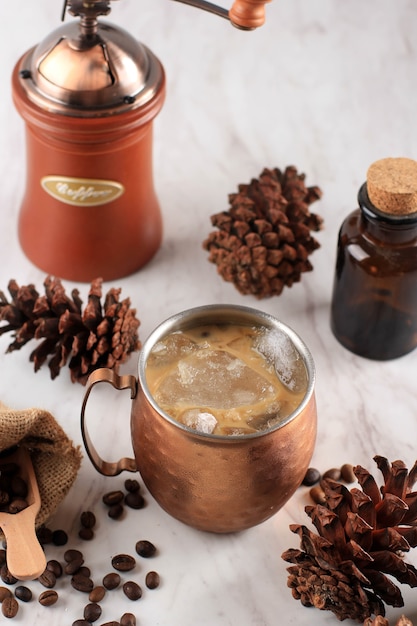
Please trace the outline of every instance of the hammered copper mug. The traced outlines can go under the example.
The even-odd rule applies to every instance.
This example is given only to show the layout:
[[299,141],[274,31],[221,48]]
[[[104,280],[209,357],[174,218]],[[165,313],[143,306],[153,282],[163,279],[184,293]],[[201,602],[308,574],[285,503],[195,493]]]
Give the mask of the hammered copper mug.
[[[144,344],[139,357],[138,377],[130,375],[119,376],[109,369],[101,368],[91,374],[88,381],[81,413],[81,429],[86,451],[95,468],[104,475],[113,476],[123,471],[139,471],[148,490],[161,507],[173,517],[197,529],[220,533],[239,531],[257,525],[275,514],[290,498],[301,483],[311,460],[316,439],[317,419],[314,389],[315,383],[315,367],[310,351],[294,331],[270,315],[252,308],[232,305],[209,305],[181,312],[166,320],[154,330]],[[146,379],[146,363],[152,347],[167,334],[197,326],[226,323],[243,325],[260,326],[285,333],[303,360],[307,375],[307,386],[305,394],[298,408],[280,423],[265,431],[242,435],[217,435],[200,433],[174,420],[157,405],[149,390]],[[108,382],[117,389],[130,389],[132,398],[131,417],[131,435],[135,459],[123,458],[116,462],[107,462],[100,458],[89,436],[86,425],[86,405],[92,389],[98,382]]]

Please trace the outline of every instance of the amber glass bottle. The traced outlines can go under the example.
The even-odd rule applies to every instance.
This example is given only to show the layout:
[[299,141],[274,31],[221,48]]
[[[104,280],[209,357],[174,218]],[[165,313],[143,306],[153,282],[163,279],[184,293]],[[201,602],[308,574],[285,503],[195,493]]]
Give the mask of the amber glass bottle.
[[417,162],[405,158],[379,160],[369,168],[366,182],[359,191],[359,208],[350,214],[343,223],[339,232],[336,267],[331,307],[331,325],[333,333],[342,345],[358,355],[377,360],[386,360],[400,357],[417,347]]

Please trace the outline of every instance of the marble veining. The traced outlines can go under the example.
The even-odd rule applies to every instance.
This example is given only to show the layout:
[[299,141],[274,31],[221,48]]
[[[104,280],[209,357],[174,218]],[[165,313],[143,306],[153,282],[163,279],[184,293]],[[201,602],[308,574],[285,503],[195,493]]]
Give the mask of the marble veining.
[[[188,307],[216,302],[246,304],[272,313],[294,328],[307,343],[316,361],[319,426],[313,464],[323,471],[344,462],[360,463],[378,475],[372,456],[379,454],[412,464],[417,456],[417,351],[389,363],[375,363],[352,355],[336,342],[329,328],[329,309],[338,229],[345,215],[356,207],[356,194],[372,161],[388,156],[416,157],[417,127],[415,122],[417,46],[417,9],[414,0],[343,0],[274,0],[266,7],[267,23],[253,34],[240,32],[221,19],[169,0],[123,0],[114,4],[109,20],[125,28],[153,50],[163,63],[167,74],[167,100],[154,125],[154,177],[164,216],[164,243],[155,257],[140,273],[114,282],[137,309],[142,340],[166,317]],[[289,531],[289,523],[308,523],[303,508],[310,500],[302,487],[282,510],[264,524],[238,535],[216,536],[191,530],[164,513],[144,490],[148,505],[141,511],[130,511],[119,523],[101,514],[95,541],[81,545],[96,578],[110,570],[110,557],[116,552],[133,552],[136,540],[144,538],[154,541],[160,551],[152,562],[139,561],[135,577],[142,585],[147,570],[155,569],[161,574],[161,588],[146,592],[136,604],[128,602],[120,589],[108,594],[103,603],[102,622],[118,618],[124,611],[136,612],[140,626],[326,626],[337,622],[331,613],[306,608],[292,599],[281,554],[288,547],[298,547],[298,538]],[[228,208],[227,194],[236,191],[237,184],[258,176],[264,167],[284,167],[293,164],[324,191],[323,199],[311,208],[324,217],[324,230],[317,234],[321,247],[310,257],[315,269],[278,298],[262,301],[240,295],[233,286],[221,281],[201,244],[211,230],[210,215]],[[2,5],[0,132],[1,196],[0,252],[0,290],[6,290],[9,278],[41,287],[45,275],[25,258],[17,240],[17,218],[25,184],[24,126],[11,102],[10,76],[18,58],[60,24],[61,3],[56,0],[13,0]],[[29,361],[31,346],[7,355],[8,337],[0,338],[1,401],[17,409],[38,405],[51,411],[75,442],[80,444],[79,415],[84,389],[71,383],[66,369],[52,382],[47,367],[35,374]],[[101,494],[122,484],[127,475],[109,479],[97,475],[85,456],[77,482],[50,524],[55,528],[64,526],[77,536],[80,512],[90,507],[102,512]],[[110,395],[96,401],[103,414],[97,446],[106,456],[130,455],[128,403]],[[22,607],[13,624],[67,626],[80,617],[87,598],[58,583],[59,603],[48,610],[33,602]],[[392,619],[404,612],[417,623],[417,595],[402,585],[406,609],[387,609]],[[69,290],[77,286],[85,302],[89,286],[64,283]],[[134,356],[123,369],[134,374],[137,364]],[[417,557],[411,553],[406,558],[417,565]],[[39,594],[41,586],[34,582],[30,586]]]

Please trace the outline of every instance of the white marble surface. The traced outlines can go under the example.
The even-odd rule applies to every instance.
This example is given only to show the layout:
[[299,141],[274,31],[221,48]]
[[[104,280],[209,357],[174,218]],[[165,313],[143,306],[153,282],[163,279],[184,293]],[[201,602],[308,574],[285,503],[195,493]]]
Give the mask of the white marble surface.
[[[416,455],[417,423],[416,352],[388,363],[371,362],[350,354],[335,341],[329,327],[329,307],[338,227],[346,214],[356,207],[356,195],[370,162],[388,156],[417,157],[416,90],[417,44],[417,8],[414,0],[315,0],[274,0],[267,8],[267,23],[260,30],[248,34],[232,28],[226,21],[169,0],[124,0],[115,4],[109,20],[126,28],[161,58],[168,77],[167,101],[155,124],[155,182],[163,210],[165,232],[163,246],[149,265],[136,275],[115,282],[132,301],[141,320],[140,335],[144,340],[155,325],[173,313],[192,306],[217,302],[246,304],[270,312],[292,326],[309,345],[317,366],[318,440],[312,464],[323,470],[346,462],[359,463],[374,471],[373,455],[378,454],[413,464]],[[134,575],[140,583],[149,567],[159,570],[163,584],[132,605],[120,591],[107,595],[100,623],[117,618],[125,611],[136,612],[140,626],[222,626],[323,625],[337,622],[332,613],[303,608],[286,587],[286,564],[279,558],[284,549],[298,546],[298,539],[288,529],[289,523],[307,521],[303,508],[309,499],[301,488],[281,512],[257,528],[234,536],[214,536],[194,531],[171,519],[147,496],[148,506],[117,523],[101,515],[95,542],[82,545],[96,580],[109,569],[109,557],[116,552],[132,552],[138,538],[154,540],[161,553],[152,563],[142,562]],[[307,183],[320,185],[325,195],[313,208],[325,218],[325,229],[317,235],[322,247],[311,257],[315,270],[278,298],[262,301],[242,295],[218,277],[200,244],[211,229],[209,215],[227,208],[227,194],[259,174],[263,167],[284,167],[291,163],[307,174]],[[24,257],[17,239],[17,218],[25,181],[24,127],[11,102],[10,77],[16,59],[60,24],[61,1],[50,0],[2,2],[0,133],[1,197],[0,253],[0,289],[6,290],[9,278],[41,287],[45,275]],[[46,367],[35,375],[28,360],[31,347],[6,356],[7,336],[0,338],[1,400],[16,409],[37,405],[51,411],[75,442],[80,444],[79,414],[84,388],[71,384],[67,369],[53,382]],[[122,484],[124,477],[106,479],[97,475],[86,457],[76,483],[51,524],[77,533],[79,513],[89,507],[100,513],[102,493]],[[86,598],[60,582],[58,604],[49,610],[36,604],[22,606],[14,624],[68,626],[81,615]],[[117,456],[130,453],[127,401],[109,397],[100,451]],[[407,614],[417,622],[417,594],[403,586]],[[85,302],[88,285],[63,282],[68,289],[77,285]],[[137,359],[133,356],[125,370],[134,373]],[[401,609],[387,610],[390,617],[401,615]],[[39,594],[39,583],[29,584]],[[415,554],[408,558],[417,565]]]

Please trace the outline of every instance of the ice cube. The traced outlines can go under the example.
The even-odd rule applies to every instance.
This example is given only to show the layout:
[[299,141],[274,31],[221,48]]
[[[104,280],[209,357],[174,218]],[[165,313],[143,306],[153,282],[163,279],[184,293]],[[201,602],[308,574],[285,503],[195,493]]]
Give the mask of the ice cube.
[[298,351],[290,339],[284,332],[278,330],[266,331],[256,340],[256,347],[259,352],[264,355],[268,362],[274,366],[277,376],[284,385],[290,390],[295,393],[300,393],[305,391],[307,387],[307,375],[305,366]]
[[178,333],[174,333],[162,339],[153,346],[148,358],[148,365],[151,367],[164,367],[172,364],[181,357],[190,353],[198,348],[198,344],[179,331]]
[[185,425],[196,430],[198,432],[206,434],[212,434],[217,424],[217,420],[213,414],[207,412],[203,412],[198,409],[192,409],[185,411],[182,416],[182,420]]
[[273,396],[275,391],[268,380],[248,366],[235,356],[221,350],[205,349],[192,353],[183,359],[181,365],[172,368],[160,385],[155,395],[156,401],[163,405],[170,405],[187,404],[195,407],[210,408],[223,408],[228,409],[252,404]]

